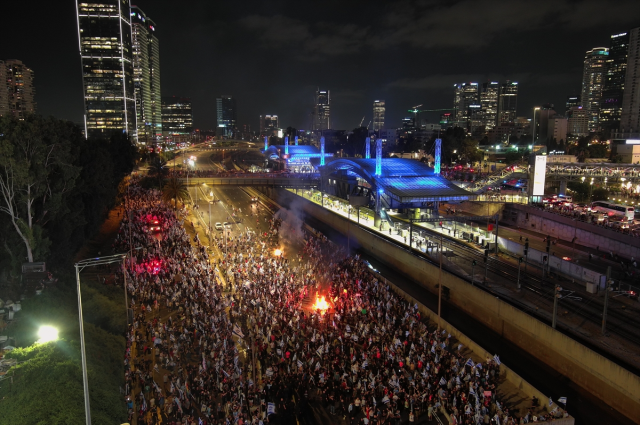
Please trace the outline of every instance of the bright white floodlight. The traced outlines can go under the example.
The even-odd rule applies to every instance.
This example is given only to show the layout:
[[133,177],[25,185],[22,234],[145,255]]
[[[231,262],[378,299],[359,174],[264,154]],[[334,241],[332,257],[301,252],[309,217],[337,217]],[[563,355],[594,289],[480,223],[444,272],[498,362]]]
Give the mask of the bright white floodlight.
[[44,343],[57,340],[58,338],[58,329],[51,326],[40,326],[38,333],[39,338],[38,343]]

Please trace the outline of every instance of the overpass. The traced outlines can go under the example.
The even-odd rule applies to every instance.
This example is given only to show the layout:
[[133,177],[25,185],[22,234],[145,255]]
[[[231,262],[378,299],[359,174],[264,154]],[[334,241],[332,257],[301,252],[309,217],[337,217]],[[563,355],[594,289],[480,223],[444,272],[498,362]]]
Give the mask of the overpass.
[[590,182],[592,178],[596,181],[600,182],[615,183],[630,182],[634,184],[640,183],[640,164],[632,164],[597,163],[548,163],[546,169],[546,179],[557,181],[581,181],[588,180]]

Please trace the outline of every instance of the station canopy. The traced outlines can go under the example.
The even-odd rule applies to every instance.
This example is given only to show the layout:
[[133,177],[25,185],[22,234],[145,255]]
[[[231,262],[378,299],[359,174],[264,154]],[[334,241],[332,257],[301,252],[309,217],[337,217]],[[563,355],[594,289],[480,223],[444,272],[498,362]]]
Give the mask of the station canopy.
[[360,158],[337,158],[327,163],[323,170],[323,174],[331,174],[341,170],[347,170],[349,175],[354,175],[363,179],[374,188],[398,203],[405,204],[420,202],[447,201],[456,201],[471,200],[475,198],[474,194],[454,184],[440,175],[434,174],[434,169],[419,161],[411,159],[395,158],[382,158],[380,176],[376,175],[376,160]]
[[[289,157],[286,159],[305,159],[309,160],[313,158],[320,158],[321,156],[320,150],[316,146],[310,145],[288,145],[288,153]],[[265,156],[270,159],[284,158],[286,149],[285,150],[285,145],[270,145],[264,152]],[[325,152],[325,157],[330,157],[333,155]]]

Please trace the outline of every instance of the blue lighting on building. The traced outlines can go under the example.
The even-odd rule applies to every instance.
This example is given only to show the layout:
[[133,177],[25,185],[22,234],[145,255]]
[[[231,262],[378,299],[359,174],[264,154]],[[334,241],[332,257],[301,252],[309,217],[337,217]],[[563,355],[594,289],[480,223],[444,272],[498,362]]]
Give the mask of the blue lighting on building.
[[370,137],[368,137],[366,138],[365,147],[365,158],[368,159],[370,158]]
[[268,145],[268,138],[269,137],[265,136],[264,140],[265,146],[264,144],[264,148],[265,152],[267,150],[269,146]]
[[285,155],[288,155],[289,153],[289,140],[288,136],[286,137],[285,138]]
[[435,141],[435,156],[434,173],[438,175],[440,174],[441,164],[441,144],[442,140],[438,137]]
[[298,136],[295,136],[295,146],[298,146]]
[[382,173],[382,139],[380,138],[376,140],[376,166],[375,175],[380,176]]
[[323,166],[325,165],[325,138],[323,137],[322,136],[320,140],[321,148],[320,165]]

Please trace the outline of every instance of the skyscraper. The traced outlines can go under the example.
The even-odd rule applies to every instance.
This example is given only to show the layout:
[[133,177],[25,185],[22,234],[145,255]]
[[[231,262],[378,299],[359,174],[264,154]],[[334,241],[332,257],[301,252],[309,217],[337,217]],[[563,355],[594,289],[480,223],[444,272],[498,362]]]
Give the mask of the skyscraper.
[[279,126],[278,117],[277,115],[260,115],[259,123],[260,123],[260,136],[270,135],[276,130],[277,130]]
[[626,71],[629,42],[629,33],[612,34],[610,44],[609,53],[606,63],[602,96],[600,102],[599,121],[602,128],[608,130],[618,130],[620,123]]
[[162,109],[160,87],[159,41],[155,34],[156,28],[154,22],[149,18],[136,6],[131,6],[131,14],[134,84],[136,104],[138,137],[139,141],[150,141],[162,135]]
[[594,48],[586,52],[584,63],[581,98],[583,108],[587,113],[589,117],[589,131],[597,131],[600,129],[599,120],[599,115],[600,105],[605,77],[606,62],[608,58],[608,48],[601,47]]
[[620,130],[624,138],[626,134],[632,137],[640,137],[640,27],[631,30],[629,36],[629,44],[625,83],[625,87],[623,97]]
[[133,77],[133,56],[131,42],[131,12],[129,0],[102,0],[98,2],[81,2],[77,0],[76,5],[80,55],[82,67],[85,115],[85,136],[90,137],[105,137],[126,132],[137,142],[136,110]]
[[581,105],[581,100],[580,95],[569,95],[568,97],[567,95],[567,100],[565,106],[567,111],[571,109],[570,108]]
[[455,121],[461,126],[471,132],[471,128],[480,125],[481,106],[479,100],[479,96],[478,83],[473,82],[469,83],[454,84],[454,107]]
[[482,124],[485,128],[485,130],[490,130],[496,126],[498,110],[499,82],[485,82],[480,88],[480,94],[481,116]]
[[190,98],[171,96],[163,96],[161,99],[161,113],[162,119],[161,123],[163,136],[168,137],[178,135],[190,135],[193,131],[193,122],[192,107]]
[[385,118],[385,100],[375,100],[373,104],[373,121],[372,123],[374,131],[378,131],[384,128]]
[[330,90],[320,90],[318,89],[315,94],[315,103],[313,121],[312,130],[326,130],[330,129]]
[[508,80],[500,85],[499,92],[497,126],[503,123],[513,123],[516,119],[518,88],[518,82],[513,82]]
[[237,121],[236,100],[231,96],[227,95],[223,95],[216,99],[217,127],[216,135],[220,137],[233,138],[237,132]]
[[0,61],[0,116],[5,115],[11,115],[19,119],[24,119],[25,114],[31,113],[35,113],[36,107],[35,98],[35,89],[33,85],[33,71],[22,63],[20,60],[10,59],[12,60]]

